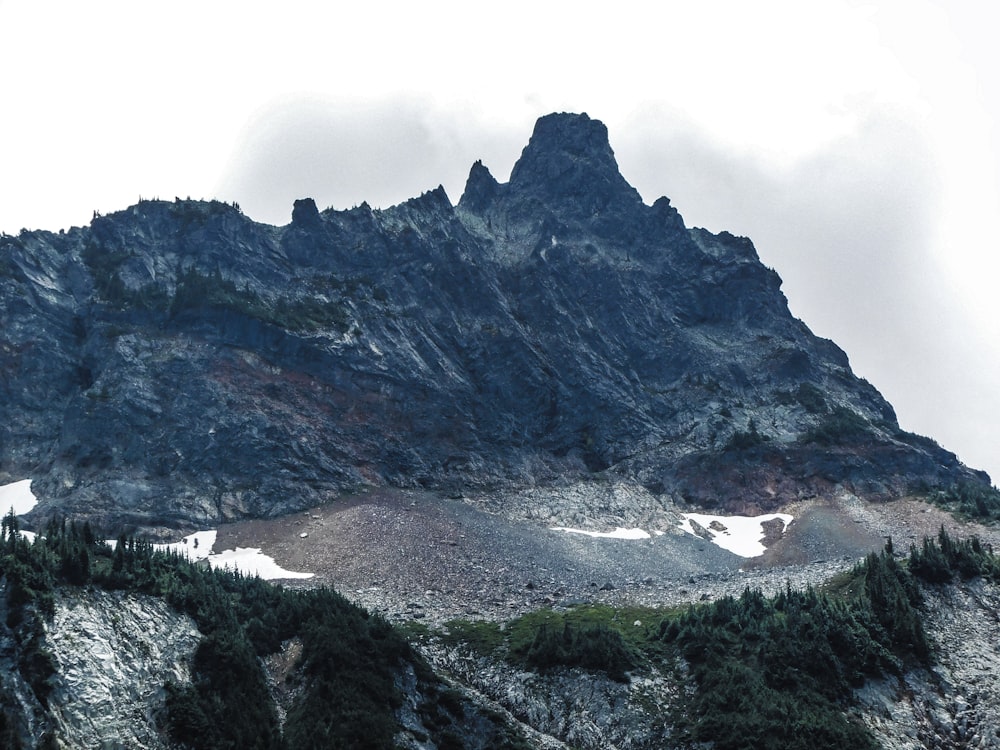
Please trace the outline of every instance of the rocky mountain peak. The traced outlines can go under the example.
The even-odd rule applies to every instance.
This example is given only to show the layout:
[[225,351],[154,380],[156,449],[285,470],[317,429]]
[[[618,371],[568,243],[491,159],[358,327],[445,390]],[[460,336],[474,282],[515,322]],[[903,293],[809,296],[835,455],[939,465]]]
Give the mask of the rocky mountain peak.
[[385,210],[318,211],[312,199],[296,201],[289,226],[265,227],[220,201],[143,202],[64,236],[41,232],[0,240],[0,308],[8,312],[0,329],[0,469],[11,481],[31,476],[40,501],[35,514],[85,518],[111,529],[203,525],[250,516],[274,516],[371,486],[419,487],[455,492],[545,485],[607,472],[674,499],[743,512],[772,510],[789,501],[842,486],[870,498],[987,480],[931,441],[901,431],[890,406],[870,384],[853,376],[845,353],[790,316],[777,273],[762,266],[749,239],[687,228],[667,198],[646,206],[620,173],[603,124],[584,115],[556,114],[542,117],[506,185],[475,163],[457,212],[441,187]]
[[611,208],[631,208],[642,203],[640,195],[621,175],[609,142],[607,128],[603,123],[584,114],[557,113],[544,116],[537,121],[532,136],[513,169],[508,187],[514,194],[528,194],[585,215]]
[[480,212],[492,203],[500,189],[500,185],[481,160],[477,160],[470,170],[464,191],[459,203],[461,207],[470,209],[474,212]]
[[304,228],[318,226],[321,222],[320,214],[314,200],[311,198],[297,199],[293,204],[292,219],[293,225]]

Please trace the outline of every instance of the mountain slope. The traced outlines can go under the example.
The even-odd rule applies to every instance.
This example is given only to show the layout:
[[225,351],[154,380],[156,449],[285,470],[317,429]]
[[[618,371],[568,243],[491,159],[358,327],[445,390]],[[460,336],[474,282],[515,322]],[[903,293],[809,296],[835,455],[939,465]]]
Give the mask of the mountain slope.
[[931,441],[901,432],[891,407],[871,385],[852,374],[846,354],[790,315],[777,274],[761,264],[749,239],[687,228],[666,197],[648,207],[619,173],[604,125],[581,114],[541,117],[507,184],[498,183],[481,163],[473,165],[464,195],[455,207],[440,188],[387,210],[318,211],[311,199],[297,201],[287,227],[256,225],[235,207],[216,202],[146,201],[65,233],[27,232],[0,241],[0,479],[33,477],[39,516],[59,512],[116,527],[148,529],[202,525],[242,517],[279,515],[363,486],[427,487],[447,491],[525,487],[608,471],[679,499],[743,510],[766,509],[840,485],[869,498],[968,482],[989,484]]

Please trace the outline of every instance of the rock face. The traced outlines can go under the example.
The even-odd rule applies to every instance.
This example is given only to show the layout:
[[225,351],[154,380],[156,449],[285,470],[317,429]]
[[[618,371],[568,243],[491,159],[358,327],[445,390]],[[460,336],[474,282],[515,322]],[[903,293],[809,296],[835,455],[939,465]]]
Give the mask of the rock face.
[[924,612],[937,663],[931,671],[909,672],[898,680],[868,685],[859,695],[864,720],[887,750],[921,747],[948,748],[995,748],[1000,746],[1000,692],[996,678],[1000,665],[1000,623],[996,614],[1000,611],[1000,591],[996,585],[977,578],[970,582],[925,590]]
[[[164,682],[189,683],[191,660],[201,635],[190,618],[175,611],[161,598],[84,589],[66,588],[58,592],[53,619],[46,621],[42,648],[50,657],[54,673],[48,684],[47,706],[43,708],[22,676],[12,655],[16,650],[10,633],[0,633],[0,661],[4,666],[4,708],[20,719],[23,746],[41,746],[45,737],[58,737],[60,747],[157,750],[171,746],[164,730]],[[0,596],[6,599],[6,589],[0,589]]]
[[[654,748],[678,746],[669,719],[669,710],[683,687],[675,677],[668,678],[658,673],[633,677],[627,682],[619,683],[600,675],[575,669],[543,674],[516,669],[505,663],[472,654],[463,649],[443,647],[439,644],[431,644],[424,647],[424,653],[436,668],[477,695],[496,703],[518,720],[552,742],[553,746],[597,750],[612,748]],[[536,740],[537,747],[548,747]]]
[[222,202],[146,201],[64,233],[26,232],[0,241],[0,482],[32,477],[40,503],[34,514],[86,517],[108,528],[162,529],[281,514],[363,486],[425,487],[447,491],[515,489],[605,472],[678,499],[742,510],[762,510],[839,485],[869,499],[965,481],[989,482],[931,441],[901,432],[891,407],[872,386],[852,374],[846,354],[790,315],[776,273],[761,264],[749,239],[687,228],[666,197],[646,206],[618,170],[604,125],[583,115],[556,114],[541,118],[508,183],[502,185],[477,161],[456,207],[440,188],[387,210],[319,211],[310,199],[296,201],[290,225],[261,226]]
[[58,669],[49,703],[57,735],[70,746],[112,748],[166,748],[158,720],[162,722],[165,696],[163,686],[167,680],[182,684],[190,681],[190,662],[201,635],[190,618],[173,611],[162,598],[120,595],[104,592],[66,590],[61,596],[46,639]]

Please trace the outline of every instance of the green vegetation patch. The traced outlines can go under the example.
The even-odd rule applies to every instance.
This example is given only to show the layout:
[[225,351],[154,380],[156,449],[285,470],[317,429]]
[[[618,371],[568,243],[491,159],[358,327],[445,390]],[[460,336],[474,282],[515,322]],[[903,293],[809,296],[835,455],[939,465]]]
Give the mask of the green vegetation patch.
[[577,668],[606,675],[615,680],[627,681],[629,672],[642,669],[648,665],[650,656],[660,652],[656,626],[666,610],[641,607],[614,608],[603,605],[579,605],[562,610],[544,609],[529,613],[501,624],[495,622],[459,620],[449,622],[441,637],[447,644],[467,646],[482,654],[498,656],[513,664],[541,672],[559,668]]
[[827,415],[813,428],[803,435],[802,442],[828,446],[837,445],[854,442],[871,434],[872,426],[865,418],[847,407],[839,406],[833,409],[831,413]]
[[928,501],[954,513],[970,518],[982,520],[1000,520],[1000,490],[984,483],[977,483],[965,481],[955,484],[948,487],[930,492],[927,496]]
[[241,287],[218,272],[204,274],[190,267],[180,272],[173,295],[161,284],[153,283],[138,289],[129,289],[121,278],[120,267],[129,257],[126,251],[109,250],[95,243],[84,249],[83,256],[91,272],[98,298],[116,310],[140,310],[173,319],[187,311],[215,308],[229,310],[292,332],[303,333],[330,330],[346,333],[350,327],[349,311],[342,300],[332,300],[322,296],[280,296],[272,300],[264,298],[248,287]]
[[775,396],[778,403],[788,406],[797,405],[801,407],[811,414],[822,414],[828,411],[828,407],[824,393],[819,387],[807,382],[803,382],[793,391],[776,391]]
[[1000,583],[1000,561],[994,554],[992,547],[984,544],[976,537],[963,540],[955,540],[950,537],[942,525],[936,540],[925,537],[920,547],[912,544],[909,551],[908,569],[916,576],[929,583],[950,583],[956,579],[967,580],[982,576],[996,583]]
[[241,289],[233,282],[223,278],[220,274],[204,275],[193,269],[187,269],[179,276],[175,293],[170,303],[170,316],[176,316],[185,310],[212,307],[230,309],[252,318],[295,332],[309,332],[331,329],[344,333],[349,329],[349,317],[346,309],[342,303],[317,297],[286,298],[282,297],[272,301],[263,299],[248,288]]
[[766,443],[769,441],[769,437],[760,433],[754,419],[750,419],[747,431],[735,430],[725,445],[725,450],[734,451],[749,450]]
[[[287,590],[258,579],[193,563],[173,553],[155,551],[150,543],[122,536],[114,547],[96,539],[89,527],[51,521],[33,544],[17,533],[18,521],[12,514],[4,518],[0,546],[0,573],[8,584],[8,623],[18,637],[19,668],[44,706],[56,666],[42,645],[42,619],[53,615],[53,590],[56,585],[94,585],[111,590],[126,590],[165,598],[173,607],[191,616],[204,636],[194,655],[191,684],[167,683],[167,714],[164,727],[176,743],[185,748],[217,748],[392,747],[399,728],[394,712],[402,701],[395,677],[404,663],[421,665],[407,641],[382,618],[368,613],[329,589]],[[282,734],[259,657],[276,652],[293,636],[302,640],[303,654],[293,674],[297,699],[289,710]]]
[[888,551],[870,556],[840,586],[840,595],[788,588],[771,598],[749,589],[739,598],[725,597],[709,605],[692,607],[679,616],[664,619],[659,627],[662,641],[675,647],[687,664],[696,689],[689,702],[675,710],[675,720],[685,738],[695,742],[710,742],[720,750],[743,748],[874,748],[878,746],[864,727],[844,713],[853,691],[868,678],[898,671],[905,661],[927,661],[929,651],[916,608],[920,594],[911,576]]

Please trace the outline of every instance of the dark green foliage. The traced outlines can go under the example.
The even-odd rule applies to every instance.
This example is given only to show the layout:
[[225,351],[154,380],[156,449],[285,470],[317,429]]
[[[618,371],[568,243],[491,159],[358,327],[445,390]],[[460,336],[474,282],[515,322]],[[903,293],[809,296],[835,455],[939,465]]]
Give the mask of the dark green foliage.
[[36,697],[43,706],[47,706],[49,696],[53,687],[52,682],[57,666],[51,654],[43,645],[43,633],[40,622],[33,619],[27,629],[30,634],[25,642],[24,635],[20,633],[21,647],[18,654],[18,668],[22,676],[31,687]]
[[412,658],[409,646],[384,619],[354,607],[336,593],[323,589],[300,593],[304,606],[300,619],[303,644],[302,664],[308,689],[302,700],[289,712],[285,732],[289,747],[392,747],[392,737],[397,728],[391,711],[400,705],[400,697],[393,681],[394,671],[402,659]]
[[31,688],[40,704],[46,707],[52,687],[52,678],[56,671],[56,665],[43,643],[44,631],[42,619],[54,615],[53,569],[60,564],[58,558],[48,550],[39,549],[37,554],[34,546],[18,533],[18,522],[12,513],[4,519],[0,536],[0,578],[7,584],[7,626],[12,630],[16,644],[16,661],[18,670]]
[[853,442],[871,433],[871,426],[866,419],[852,410],[842,406],[838,406],[817,425],[803,436],[803,442],[824,445],[835,445]]
[[178,278],[175,293],[169,304],[169,314],[174,317],[188,310],[216,307],[230,309],[255,319],[281,327],[294,332],[308,332],[332,328],[342,333],[347,331],[349,323],[348,313],[341,303],[314,297],[304,297],[292,299],[282,297],[275,300],[265,300],[248,288],[241,289],[233,282],[223,278],[218,272],[206,276],[193,269],[186,269]]
[[188,197],[187,201],[178,199],[168,205],[170,214],[181,223],[179,232],[183,233],[203,228],[214,218],[231,213],[241,214],[237,203],[229,204],[216,200],[206,201],[192,200]]
[[[129,289],[121,278],[121,267],[130,257],[128,251],[93,242],[83,250],[82,257],[90,270],[98,298],[117,310],[133,309],[146,311],[156,316],[175,318],[189,311],[216,308],[231,310],[246,316],[293,332],[304,333],[330,329],[343,333],[348,330],[350,322],[347,309],[342,302],[315,296],[264,298],[248,287],[242,288],[216,271],[206,275],[193,268],[182,270],[178,275],[173,295],[162,284],[152,283],[137,289]],[[202,204],[177,204],[183,218],[198,222],[211,215]]]
[[484,654],[497,654],[515,664],[541,671],[562,667],[574,667],[605,674],[616,680],[627,681],[627,672],[642,668],[646,663],[646,652],[656,651],[656,646],[649,643],[645,629],[632,623],[662,617],[662,610],[637,607],[617,609],[601,605],[573,607],[564,611],[539,610],[507,622],[502,630],[497,623],[482,621],[453,621],[448,624],[447,642],[465,644]]
[[1000,519],[1000,490],[984,483],[976,483],[966,481],[929,493],[928,500],[951,511],[976,519],[995,520]]
[[638,666],[639,658],[627,645],[619,631],[602,624],[581,628],[575,627],[568,621],[564,621],[561,629],[543,623],[528,646],[512,650],[512,656],[522,660],[528,667],[541,671],[559,667],[578,667],[585,670],[605,673],[614,680],[625,682],[628,678],[626,672]]
[[926,660],[929,656],[929,648],[917,608],[921,601],[921,596],[915,580],[892,556],[890,542],[886,552],[879,555],[872,553],[867,557],[863,567],[865,594],[878,623],[887,635],[888,640],[886,644],[898,656],[913,656],[920,660]]
[[810,414],[820,414],[826,412],[828,408],[825,397],[820,389],[809,383],[801,383],[796,390],[794,395],[797,402]]
[[957,576],[964,581],[983,575],[995,581],[1000,581],[1000,563],[994,555],[991,547],[983,545],[977,537],[963,540],[955,540],[950,537],[942,525],[936,540],[925,537],[920,548],[911,545],[909,556],[909,570],[916,576],[930,583],[949,583]]
[[113,305],[120,306],[126,301],[126,291],[119,273],[119,267],[129,256],[128,252],[122,249],[105,246],[92,240],[84,248],[82,252],[82,259],[90,270],[98,296]]
[[774,400],[783,405],[790,406],[797,405],[802,407],[809,414],[822,414],[828,411],[828,406],[822,390],[810,383],[802,383],[793,391],[776,391]]
[[[56,666],[43,646],[40,617],[53,614],[53,586],[89,583],[109,589],[122,589],[163,597],[175,608],[192,616],[204,636],[193,657],[191,685],[168,684],[166,728],[175,742],[186,748],[390,747],[398,726],[393,712],[402,702],[393,677],[404,662],[420,664],[407,642],[384,619],[369,614],[327,588],[295,592],[252,578],[191,563],[172,553],[155,551],[149,542],[122,536],[113,550],[86,527],[52,520],[33,545],[16,533],[16,518],[3,520],[4,537],[0,544],[0,574],[7,580],[9,620],[19,639],[19,669],[44,706]],[[279,651],[284,640],[299,637],[304,650],[297,674],[298,701],[290,708],[282,737],[258,656]]]
[[752,418],[749,423],[747,432],[738,430],[731,435],[725,447],[726,450],[747,450],[760,445],[768,441],[768,437],[759,433],[755,422]]
[[169,682],[165,685],[167,713],[167,730],[174,741],[185,747],[209,747],[218,746],[221,741],[219,724],[207,715],[212,706],[206,706],[202,696],[196,686]]
[[662,641],[676,648],[689,664],[697,689],[685,711],[678,713],[677,720],[693,742],[711,742],[715,748],[871,748],[877,746],[862,725],[845,717],[844,708],[853,690],[869,677],[897,671],[903,659],[927,659],[928,651],[915,605],[919,595],[911,579],[887,551],[868,558],[852,575],[859,581],[855,596],[831,596],[809,588],[803,591],[786,590],[770,598],[749,589],[739,598],[727,597],[662,621],[659,630]]
[[280,748],[277,717],[255,654],[239,626],[231,630],[221,628],[202,639],[195,653],[193,667],[194,684],[185,687],[169,686],[167,694],[170,734],[177,742],[190,747],[213,748]]

